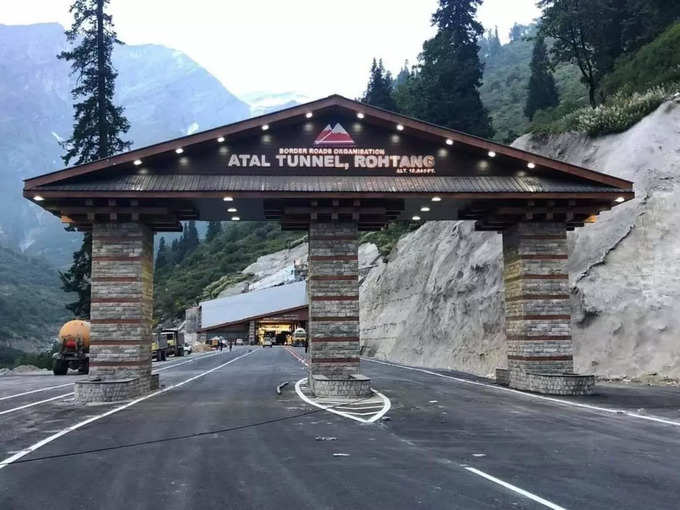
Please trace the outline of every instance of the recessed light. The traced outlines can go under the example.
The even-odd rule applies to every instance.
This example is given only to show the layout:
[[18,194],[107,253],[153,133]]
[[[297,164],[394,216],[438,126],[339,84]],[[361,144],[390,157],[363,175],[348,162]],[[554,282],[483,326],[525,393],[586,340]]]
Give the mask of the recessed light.
[[446,144],[449,145],[453,145],[454,143],[455,142],[451,139],[446,139]]
[[179,147],[180,148],[176,148],[175,151],[178,154],[182,154],[184,152],[183,148]]
[[488,155],[491,158],[495,158],[496,156],[496,152],[492,151],[490,151],[489,150]]
[[402,131],[404,130],[404,126],[402,124],[398,124],[397,123],[396,128],[398,131]]
[[[623,197],[619,197],[615,199],[616,204],[617,203],[621,203],[625,201],[625,198]],[[37,196],[36,199],[37,201]]]
[[225,141],[225,137],[223,136],[221,136],[217,138],[217,142],[219,143],[223,143]]
[[237,211],[237,209],[233,207],[231,207],[227,209],[227,212],[232,213],[238,212]]
[[430,212],[430,207],[424,206],[420,208],[420,211],[423,212]]
[[441,197],[435,196],[430,199],[434,202],[440,202],[442,200]]
[[419,216],[413,216],[412,219],[414,221],[420,221],[421,219],[421,217]]
[[38,201],[39,202],[44,200],[44,198],[43,197],[39,195],[36,195],[33,197],[34,201]]
[[357,113],[357,118],[362,119],[364,119],[365,116],[364,113],[360,112]]
[[223,201],[228,202],[232,202],[234,200],[233,197],[229,196],[225,196],[223,199]]
[[531,162],[530,161],[527,165],[528,168],[533,169],[536,167],[535,163]]
[[308,119],[313,117],[313,113],[311,112],[307,112],[305,115],[306,118]]
[[232,216],[231,219],[233,221],[239,221],[240,219],[240,217],[236,216]]
[[263,124],[261,128],[263,131],[267,131],[269,129],[269,125],[267,124]]
[[133,164],[136,166],[138,166],[142,165],[142,161],[141,159],[138,159],[134,160]]

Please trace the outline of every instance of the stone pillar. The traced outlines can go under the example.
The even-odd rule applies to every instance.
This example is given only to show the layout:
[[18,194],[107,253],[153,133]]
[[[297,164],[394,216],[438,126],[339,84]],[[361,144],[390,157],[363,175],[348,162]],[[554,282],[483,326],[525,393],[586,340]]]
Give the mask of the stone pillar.
[[151,379],[151,353],[153,298],[153,233],[148,226],[138,223],[95,223],[92,232],[91,321],[89,375],[89,380],[76,385],[76,398],[82,402],[121,400],[149,392],[158,382]]
[[[537,386],[537,381],[551,380],[559,387],[566,374],[573,374],[573,350],[571,332],[571,312],[567,266],[568,250],[565,224],[556,223],[520,223],[503,232],[504,271],[507,350],[510,386],[519,389],[553,393],[543,382]],[[552,377],[532,379],[532,375],[539,374]]]
[[254,344],[256,337],[256,324],[254,320],[249,321],[249,328],[248,341],[249,345],[250,345]]
[[358,228],[356,223],[311,223],[309,233],[308,278],[309,317],[309,354],[310,386],[317,395],[338,395],[353,396],[364,395],[370,392],[370,380],[360,375],[358,249]]

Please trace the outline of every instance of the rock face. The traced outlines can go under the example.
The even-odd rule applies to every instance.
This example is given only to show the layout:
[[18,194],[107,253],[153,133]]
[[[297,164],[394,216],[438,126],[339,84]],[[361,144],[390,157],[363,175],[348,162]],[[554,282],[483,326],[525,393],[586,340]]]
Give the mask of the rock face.
[[[572,134],[550,137],[524,136],[516,141],[515,146],[635,181],[636,199],[600,215],[598,222],[569,234],[575,364],[576,371],[610,377],[640,377],[648,374],[676,378],[680,377],[680,178],[680,105],[669,101],[625,133],[594,139]],[[503,315],[501,236],[476,232],[468,222],[431,222],[401,239],[386,263],[373,268],[364,281],[361,296],[362,342],[368,355],[425,366],[451,368],[488,376],[496,366],[505,366]]]

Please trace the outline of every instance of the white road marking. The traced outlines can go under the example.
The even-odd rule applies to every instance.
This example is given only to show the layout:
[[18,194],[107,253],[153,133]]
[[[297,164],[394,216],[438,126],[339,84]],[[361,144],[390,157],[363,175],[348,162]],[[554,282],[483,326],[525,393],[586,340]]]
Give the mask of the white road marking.
[[20,393],[8,396],[0,397],[0,401],[14,398],[35,393],[63,387],[75,384],[71,382],[72,383],[67,383],[59,385],[46,387]]
[[485,387],[500,391],[508,392],[530,398],[546,401],[563,405],[620,415],[625,415],[631,417],[674,426],[680,427],[680,422],[675,421],[659,417],[645,415],[621,409],[613,409],[576,402],[568,401],[552,397],[525,392],[505,387],[482,382],[469,380],[453,376],[450,376],[425,369],[405,366],[366,358],[362,358],[363,360],[402,369],[415,371],[467,384]]
[[60,395],[47,399],[27,404],[17,407],[2,411],[0,411],[0,415],[2,415],[10,413],[31,407],[37,405],[64,398],[70,396],[74,394],[74,392],[64,394]]
[[[17,407],[2,411],[0,411],[0,415],[8,414],[17,411],[37,405],[60,399],[73,395],[74,391],[69,393],[63,394],[58,396],[27,404]],[[205,359],[216,355],[216,352],[209,355],[198,356],[195,358],[182,362],[172,364],[155,370],[151,373],[157,373],[164,370],[169,369],[192,362],[198,359]],[[13,397],[50,389],[57,388],[75,384],[73,383],[66,383],[66,384],[31,391],[21,394],[14,395],[10,397],[3,397],[6,398],[11,398]]]
[[391,402],[385,395],[371,388],[371,391],[376,395],[382,398],[384,403],[382,410],[369,419],[365,419],[346,412],[340,411],[333,407],[325,405],[323,405],[313,401],[302,392],[301,387],[302,383],[308,379],[305,377],[296,382],[295,388],[296,392],[301,399],[307,403],[316,407],[341,416],[363,423],[372,423],[376,421],[386,414],[391,409]]
[[213,372],[242,358],[249,356],[257,351],[253,350],[215,367],[178,383],[164,388],[117,407],[106,412],[89,418],[69,427],[65,428],[54,434],[5,459],[0,462],[0,470],[28,454],[33,452],[45,445],[71,432],[100,419],[114,414],[130,407],[138,403],[171,390],[177,388]]
[[523,496],[543,505],[544,506],[553,510],[566,510],[565,508],[511,484],[472,467],[464,467],[466,470],[493,482],[517,493]]

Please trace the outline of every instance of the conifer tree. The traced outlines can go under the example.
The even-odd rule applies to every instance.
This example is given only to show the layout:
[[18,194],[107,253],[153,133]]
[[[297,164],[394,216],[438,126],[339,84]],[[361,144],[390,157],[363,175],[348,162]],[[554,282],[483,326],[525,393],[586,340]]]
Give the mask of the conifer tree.
[[437,28],[436,36],[424,43],[420,59],[419,86],[415,88],[415,92],[420,98],[418,108],[420,117],[433,123],[485,137],[491,137],[493,133],[490,117],[480,99],[479,90],[482,80],[483,67],[480,61],[478,41],[484,31],[482,26],[475,18],[477,9],[483,0],[440,0],[438,10],[432,15],[432,22]]
[[390,72],[385,70],[382,59],[378,60],[374,58],[371,66],[368,85],[363,97],[359,100],[364,103],[391,111],[396,111],[396,104],[392,96],[393,82],[394,81]]
[[161,237],[160,240],[156,258],[155,267],[156,270],[160,269],[164,267],[168,264],[168,251],[165,239],[165,237]]
[[559,105],[559,97],[553,76],[550,70],[546,47],[544,38],[539,36],[535,42],[531,64],[531,75],[529,83],[529,91],[526,105],[525,106],[525,114],[529,119],[533,119],[535,113],[540,110],[553,107]]
[[[74,127],[72,136],[61,145],[66,151],[62,159],[67,166],[73,159],[77,165],[108,157],[129,147],[131,142],[122,140],[120,136],[128,131],[129,124],[123,113],[123,108],[113,105],[114,83],[117,75],[111,63],[111,55],[114,44],[120,43],[113,28],[112,16],[104,12],[109,0],[75,0],[70,9],[74,19],[71,29],[66,32],[67,40],[76,46],[59,54],[58,58],[71,62],[72,73],[76,78],[76,87],[71,91],[74,102]],[[78,300],[65,306],[77,316],[84,319],[90,316],[90,287],[92,238],[89,232],[84,234],[82,246],[73,256],[73,264],[68,271],[59,273],[63,289],[68,292],[77,292]]]
[[218,235],[222,232],[222,226],[220,221],[209,221],[206,234],[206,241],[210,241],[214,239]]

